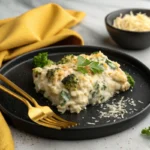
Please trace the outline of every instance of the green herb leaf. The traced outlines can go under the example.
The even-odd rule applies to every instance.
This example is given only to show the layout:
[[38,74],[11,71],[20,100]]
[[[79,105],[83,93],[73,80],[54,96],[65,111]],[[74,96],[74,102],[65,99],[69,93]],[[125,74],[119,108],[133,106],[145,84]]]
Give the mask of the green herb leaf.
[[127,76],[128,81],[132,88],[134,86],[135,82],[133,78],[129,73],[125,72]]
[[77,71],[78,71],[84,74],[88,73],[87,69],[83,67],[77,67]]
[[90,61],[89,60],[84,58],[85,57],[79,56],[78,55],[77,61],[77,65],[80,66],[86,66],[90,64]]
[[104,71],[104,67],[103,69],[102,65],[98,64],[100,63],[95,61],[90,61],[90,60],[83,58],[85,57],[79,56],[78,55],[77,64],[77,71],[78,71],[84,74],[87,73],[88,73],[88,71],[86,67],[88,66],[88,68],[89,68],[91,72],[95,74],[96,73],[102,73]]
[[146,128],[141,131],[141,134],[145,135],[150,136],[150,127]]
[[113,62],[108,59],[107,58],[106,62],[109,66],[111,69],[116,69],[117,67],[116,66]]
[[84,57],[80,56],[78,56],[77,61],[77,65],[80,66],[84,63],[85,59]]
[[87,59],[85,59],[85,60],[82,65],[82,66],[86,66],[90,64],[91,62]]
[[89,66],[91,70],[94,74],[97,73],[101,73],[105,70],[104,69],[99,63],[100,62],[96,62],[92,61],[89,65]]

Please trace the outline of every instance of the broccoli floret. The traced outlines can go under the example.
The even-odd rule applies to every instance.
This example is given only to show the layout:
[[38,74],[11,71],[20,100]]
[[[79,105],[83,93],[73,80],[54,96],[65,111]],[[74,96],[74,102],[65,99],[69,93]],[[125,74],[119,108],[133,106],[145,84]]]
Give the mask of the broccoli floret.
[[46,76],[50,82],[51,81],[54,79],[55,75],[55,74],[59,69],[60,68],[56,68],[52,69],[49,69],[47,72]]
[[47,65],[51,65],[55,63],[51,60],[49,59],[48,58],[48,53],[46,52],[42,53],[40,53],[36,56],[34,56],[33,61],[35,67],[43,67]]
[[61,60],[56,63],[58,64],[63,64],[67,63],[73,59],[74,55],[72,54],[64,56]]
[[133,78],[129,73],[125,72],[129,83],[131,87],[133,87],[135,83],[134,79]]
[[73,74],[71,74],[69,75],[62,80],[62,82],[64,85],[66,89],[71,90],[71,89],[74,90],[77,88],[78,82],[78,78]]

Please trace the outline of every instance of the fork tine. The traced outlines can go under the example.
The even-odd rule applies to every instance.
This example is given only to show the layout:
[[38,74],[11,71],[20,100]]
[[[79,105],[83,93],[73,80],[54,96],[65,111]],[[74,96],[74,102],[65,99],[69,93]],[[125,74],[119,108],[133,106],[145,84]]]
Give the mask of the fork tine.
[[46,123],[54,123],[54,125],[59,126],[64,128],[67,127],[69,128],[70,126],[70,124],[62,122],[56,121],[58,120],[52,121],[51,119],[47,118],[46,117],[43,121]]
[[67,124],[65,123],[56,121],[58,120],[51,119],[47,117],[48,118],[43,118],[48,122],[56,124],[55,123],[57,124],[62,123],[63,124]]
[[57,126],[61,128],[69,127],[69,125],[65,123],[66,124],[57,122],[51,122],[50,118],[49,121],[46,117],[45,119],[42,119],[41,121],[47,124],[51,124],[55,126]]
[[60,130],[61,128],[62,127],[58,126],[48,123],[50,124],[45,123],[43,120],[40,120],[35,123],[38,123],[40,125],[51,128],[58,129]]

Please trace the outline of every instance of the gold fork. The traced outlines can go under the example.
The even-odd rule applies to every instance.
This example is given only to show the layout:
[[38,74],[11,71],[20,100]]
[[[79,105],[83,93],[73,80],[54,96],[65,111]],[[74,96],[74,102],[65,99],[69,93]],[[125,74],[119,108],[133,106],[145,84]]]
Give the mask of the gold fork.
[[[46,126],[48,127],[57,129],[66,128],[72,127],[77,125],[77,123],[70,121],[68,121],[60,117],[53,112],[50,108],[51,107],[46,106],[42,106],[37,103],[35,99],[28,94],[15,84],[7,78],[1,74],[0,75],[0,80],[1,80],[6,83],[14,89],[19,93],[25,97],[20,96],[1,85],[0,84],[0,89],[15,97],[20,100],[26,104],[29,110],[28,109],[28,114],[31,119],[32,120],[37,123],[41,125]],[[27,100],[28,100],[33,103],[35,107],[32,106]]]

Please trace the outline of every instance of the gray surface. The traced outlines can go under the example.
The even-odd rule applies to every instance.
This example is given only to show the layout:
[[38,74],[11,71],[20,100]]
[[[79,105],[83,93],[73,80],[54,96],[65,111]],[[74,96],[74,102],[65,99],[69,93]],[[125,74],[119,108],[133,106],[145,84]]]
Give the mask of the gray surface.
[[[86,45],[90,45],[101,46],[107,47],[122,51],[131,55],[137,58],[150,68],[150,58],[149,60],[150,52],[150,48],[144,50],[138,51],[126,51],[118,47],[109,37],[105,27],[104,21],[104,17],[111,11],[123,8],[150,8],[150,0],[106,0],[108,1],[100,0],[56,0],[54,1],[50,1],[61,5],[66,8],[73,9],[81,10],[87,13],[87,15],[80,25],[73,28],[82,35],[84,39]],[[26,134],[17,130],[12,127],[11,128],[13,135],[15,143],[16,150],[42,150],[40,149],[47,150],[81,150],[79,149],[86,150],[150,150],[150,139],[146,138],[143,138],[140,134],[141,129],[149,125],[150,125],[150,114],[148,117],[132,128],[129,129],[118,134],[103,138],[93,140],[81,141],[59,141],[41,138]],[[50,2],[49,0],[39,0],[41,1],[33,0],[0,0],[0,18],[3,19],[3,18],[16,16],[34,7]]]

